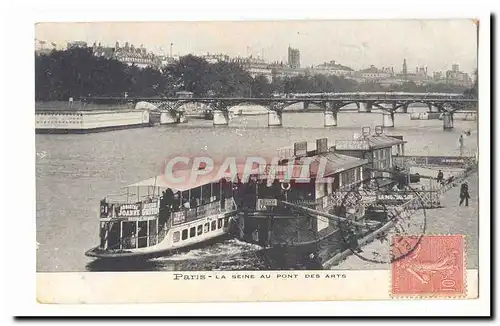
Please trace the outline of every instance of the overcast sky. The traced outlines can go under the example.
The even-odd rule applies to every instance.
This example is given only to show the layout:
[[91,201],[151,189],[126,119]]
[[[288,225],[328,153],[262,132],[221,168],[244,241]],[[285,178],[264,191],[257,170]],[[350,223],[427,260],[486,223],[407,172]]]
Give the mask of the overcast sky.
[[367,21],[363,20],[311,21],[249,22],[179,22],[157,23],[49,23],[37,24],[35,28],[36,39],[47,41],[45,47],[50,46],[50,42],[55,42],[60,47],[65,46],[66,42],[75,40],[86,41],[91,45],[94,41],[113,46],[117,40],[122,45],[126,41],[137,46],[143,45],[152,52],[168,54],[172,42],[174,54],[226,53],[231,56],[262,55],[268,61],[287,61],[287,45],[300,49],[301,67],[319,64],[323,62],[333,60],[357,70],[373,65],[380,67],[393,66],[397,73],[401,70],[403,59],[406,58],[409,72],[413,72],[416,66],[427,66],[430,71],[442,71],[450,69],[453,63],[458,63],[461,70],[471,74],[476,68],[477,56],[477,28],[472,20],[461,19],[457,20],[391,20]]

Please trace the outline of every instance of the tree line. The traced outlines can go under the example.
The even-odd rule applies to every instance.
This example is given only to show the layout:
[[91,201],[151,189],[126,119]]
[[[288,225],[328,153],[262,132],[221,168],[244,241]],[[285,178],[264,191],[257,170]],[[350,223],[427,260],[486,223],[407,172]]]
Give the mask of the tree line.
[[213,96],[226,97],[268,97],[275,93],[314,92],[394,91],[423,92],[465,92],[472,97],[473,89],[467,90],[460,87],[443,84],[429,85],[420,85],[410,82],[388,88],[373,82],[358,83],[354,80],[336,76],[317,75],[276,78],[270,81],[264,76],[252,77],[241,65],[230,62],[222,62],[210,63],[202,58],[191,55],[183,56],[175,63],[160,69],[149,67],[142,69],[134,65],[128,65],[117,60],[93,55],[91,48],[76,48],[60,51],[53,50],[50,54],[35,56],[35,96],[37,101],[66,101],[71,97],[77,98],[91,96],[123,97],[126,92],[129,97],[165,97],[174,96],[179,91],[192,91],[195,97]]

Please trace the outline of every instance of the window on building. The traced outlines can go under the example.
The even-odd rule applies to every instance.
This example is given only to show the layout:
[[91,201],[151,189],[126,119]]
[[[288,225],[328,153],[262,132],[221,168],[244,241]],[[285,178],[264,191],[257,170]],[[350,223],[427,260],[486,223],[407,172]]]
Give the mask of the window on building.
[[188,230],[186,229],[185,228],[182,232],[182,240],[186,240],[188,237]]
[[197,235],[201,235],[203,232],[203,225],[199,225],[197,228]]
[[218,221],[218,227],[219,229],[223,227],[223,218],[219,218]]
[[180,239],[180,233],[181,232],[177,231],[175,233],[174,231],[173,237],[173,241],[174,243],[179,241]]
[[204,232],[206,233],[210,231],[209,227],[209,223],[205,223],[204,226]]
[[224,227],[228,227],[229,223],[229,217],[227,216],[225,217],[224,218]]
[[211,231],[212,231],[216,230],[217,224],[216,226],[216,221],[215,220],[211,222]]
[[190,228],[190,237],[192,237],[196,236],[196,231],[195,227],[191,227],[193,228]]

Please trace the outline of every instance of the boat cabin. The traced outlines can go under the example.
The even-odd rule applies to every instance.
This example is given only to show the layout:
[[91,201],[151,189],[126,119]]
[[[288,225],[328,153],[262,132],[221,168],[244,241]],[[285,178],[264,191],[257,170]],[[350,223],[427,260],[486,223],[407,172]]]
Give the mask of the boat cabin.
[[334,150],[337,153],[366,160],[369,161],[363,173],[363,179],[367,179],[379,177],[391,177],[391,171],[396,168],[393,157],[398,156],[404,156],[404,147],[407,142],[403,140],[403,136],[390,136],[384,134],[384,130],[382,126],[376,126],[373,135],[369,127],[363,127],[361,135],[355,133],[352,140],[336,140]]

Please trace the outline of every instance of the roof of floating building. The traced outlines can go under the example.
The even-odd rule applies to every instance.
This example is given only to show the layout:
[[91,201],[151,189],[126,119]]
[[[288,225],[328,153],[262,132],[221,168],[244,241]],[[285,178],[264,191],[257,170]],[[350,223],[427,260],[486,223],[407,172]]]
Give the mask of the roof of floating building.
[[335,143],[335,150],[350,150],[369,151],[374,149],[387,148],[398,145],[408,143],[401,138],[403,137],[394,136],[390,136],[383,134],[383,128],[376,128],[375,134],[366,134],[362,136],[357,137],[351,140],[337,140]]

